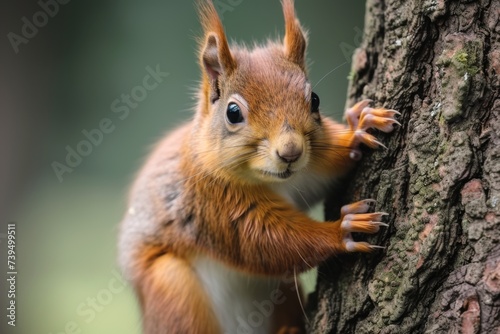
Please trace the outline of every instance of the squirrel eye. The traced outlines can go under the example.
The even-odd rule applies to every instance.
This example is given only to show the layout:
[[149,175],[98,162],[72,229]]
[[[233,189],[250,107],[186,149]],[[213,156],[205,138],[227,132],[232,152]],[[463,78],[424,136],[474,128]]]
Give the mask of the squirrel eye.
[[231,124],[241,123],[244,120],[242,114],[240,107],[235,103],[229,103],[226,113],[227,119]]
[[319,112],[320,99],[316,93],[312,92],[311,97],[311,112],[316,113],[314,112]]

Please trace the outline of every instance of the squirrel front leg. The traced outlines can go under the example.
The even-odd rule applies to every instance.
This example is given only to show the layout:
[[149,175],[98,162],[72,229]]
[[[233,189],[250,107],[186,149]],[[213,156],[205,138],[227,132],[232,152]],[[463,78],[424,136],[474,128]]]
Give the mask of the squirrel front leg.
[[300,272],[316,265],[334,254],[349,251],[369,251],[374,247],[366,243],[358,243],[353,241],[350,232],[375,233],[383,225],[380,221],[384,213],[365,213],[369,210],[372,200],[361,201],[344,207],[341,219],[334,222],[321,223],[313,220],[303,213],[295,209],[281,198],[273,193],[260,191],[257,195],[247,199],[253,204],[235,208],[233,212],[240,212],[240,216],[234,218],[224,232],[224,241],[230,240],[231,245],[224,244],[210,239],[208,233],[198,237],[198,242],[204,243],[208,251],[221,260],[245,271],[257,274],[280,275],[296,270]]
[[321,148],[328,147],[329,149],[320,149],[317,154],[313,157],[312,164],[318,172],[325,174],[343,175],[352,168],[355,162],[361,159],[360,144],[364,144],[370,148],[374,149],[380,146],[386,147],[367,131],[369,129],[376,129],[387,133],[393,130],[395,125],[401,125],[398,121],[394,119],[394,115],[400,115],[400,113],[392,109],[378,108],[370,108],[368,106],[372,100],[362,100],[346,110],[344,116],[347,122],[347,126],[336,122],[328,118],[322,118],[325,130],[322,137],[318,138],[315,144]]

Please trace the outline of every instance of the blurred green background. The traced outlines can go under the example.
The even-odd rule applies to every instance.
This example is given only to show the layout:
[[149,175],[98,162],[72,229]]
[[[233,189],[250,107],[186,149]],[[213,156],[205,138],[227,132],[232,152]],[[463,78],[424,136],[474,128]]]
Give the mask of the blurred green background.
[[[7,302],[6,280],[2,279],[2,299],[1,333],[140,333],[140,319],[132,290],[120,281],[115,261],[117,226],[125,209],[125,200],[128,186],[152,144],[167,131],[192,116],[192,93],[200,76],[197,63],[195,38],[200,30],[193,1],[68,1],[57,8],[48,6],[51,15],[38,14],[46,4],[56,0],[24,1],[7,0],[1,12],[2,32],[0,88],[0,226],[1,270],[6,274],[6,223],[15,222],[17,227],[16,328],[6,326]],[[343,112],[350,65],[350,55],[360,40],[363,27],[364,1],[296,0],[297,13],[302,23],[309,31],[310,78],[321,100],[323,113],[340,119]],[[249,43],[283,35],[283,22],[279,0],[217,0],[229,39]],[[74,150],[85,137],[82,131],[97,129],[104,118],[109,118],[114,127],[71,172],[62,173],[62,183],[52,168],[55,161],[65,164],[67,145]],[[141,84],[149,66],[170,74],[123,119],[112,111],[112,102]],[[38,21],[37,32],[26,30],[32,36],[19,43],[25,21]]]

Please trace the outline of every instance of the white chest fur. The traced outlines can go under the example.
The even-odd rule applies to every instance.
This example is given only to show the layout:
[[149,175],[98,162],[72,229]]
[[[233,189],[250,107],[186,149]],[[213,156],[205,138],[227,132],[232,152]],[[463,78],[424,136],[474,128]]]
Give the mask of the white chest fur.
[[193,263],[195,270],[198,274],[205,290],[211,301],[219,321],[225,334],[234,334],[269,333],[269,329],[272,319],[274,308],[283,301],[284,296],[279,294],[281,280],[276,278],[266,278],[254,276],[239,272],[226,266],[220,262],[204,256],[198,256]]

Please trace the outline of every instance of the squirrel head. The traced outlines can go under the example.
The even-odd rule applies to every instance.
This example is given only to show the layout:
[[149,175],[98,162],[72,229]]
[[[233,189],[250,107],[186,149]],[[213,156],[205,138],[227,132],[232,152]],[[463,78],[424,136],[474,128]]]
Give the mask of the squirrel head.
[[238,178],[244,181],[271,182],[283,182],[307,167],[312,153],[312,142],[323,132],[319,110],[319,98],[313,91],[306,72],[306,51],[307,37],[295,14],[293,0],[281,0],[285,21],[285,36],[282,42],[269,42],[263,46],[257,46],[252,49],[229,45],[220,19],[211,0],[202,0],[199,4],[201,22],[205,33],[200,41],[200,63],[202,71],[202,81],[197,112],[195,132],[198,159],[202,161],[200,165],[210,169],[215,174]]

